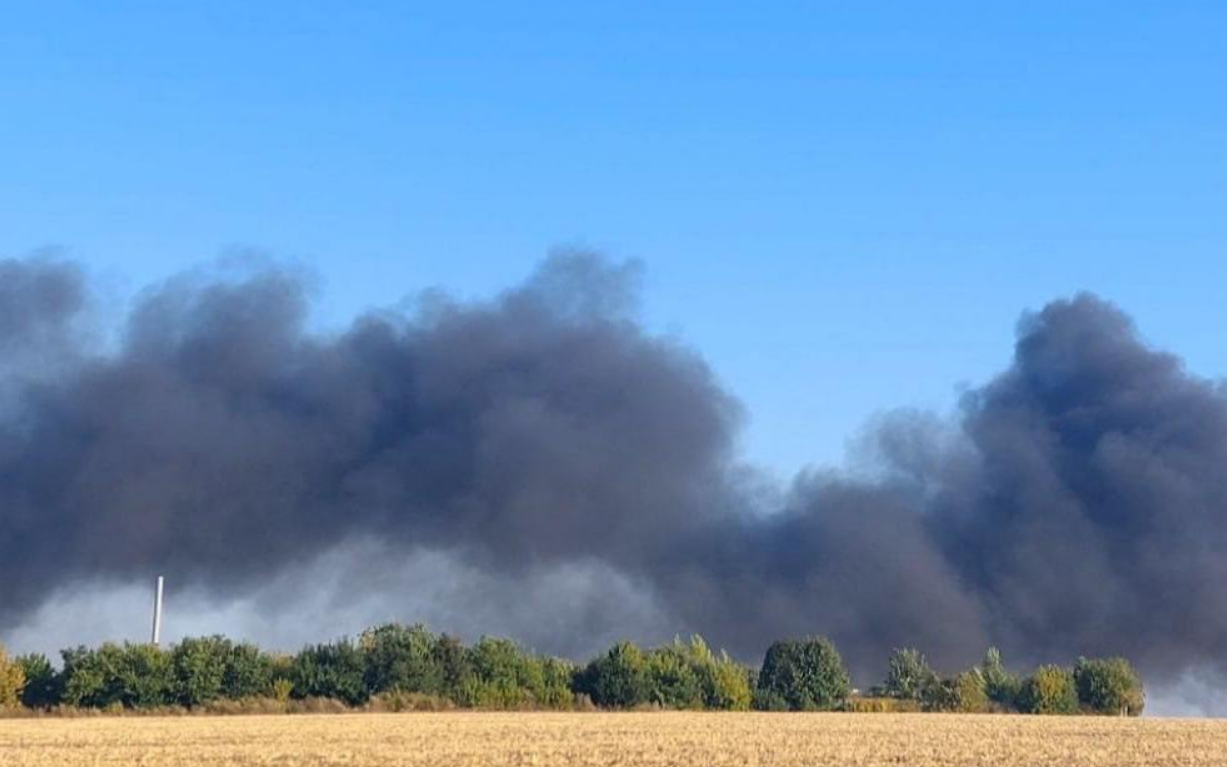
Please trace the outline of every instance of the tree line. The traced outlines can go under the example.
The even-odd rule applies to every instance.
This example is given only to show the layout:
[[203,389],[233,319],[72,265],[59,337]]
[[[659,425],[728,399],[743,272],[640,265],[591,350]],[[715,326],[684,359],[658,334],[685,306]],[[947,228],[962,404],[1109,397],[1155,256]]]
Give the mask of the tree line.
[[665,709],[803,711],[922,711],[1140,715],[1144,704],[1143,683],[1125,658],[1080,659],[1071,667],[1043,665],[1024,677],[1006,670],[998,651],[990,648],[981,664],[951,676],[938,675],[915,648],[894,651],[884,682],[865,693],[852,689],[849,674],[835,645],[823,637],[776,641],[758,668],[742,665],[697,637],[647,649],[622,641],[586,664],[531,653],[508,639],[486,637],[470,645],[418,625],[387,624],[366,630],[356,639],[307,646],[295,654],[268,653],[253,645],[217,636],[185,639],[166,650],[149,644],[107,644],[63,650],[58,669],[41,653],[10,658],[0,646],[0,709],[63,710],[94,709],[111,711],[184,709],[224,712],[372,709],[393,710],[464,708],[489,709]]

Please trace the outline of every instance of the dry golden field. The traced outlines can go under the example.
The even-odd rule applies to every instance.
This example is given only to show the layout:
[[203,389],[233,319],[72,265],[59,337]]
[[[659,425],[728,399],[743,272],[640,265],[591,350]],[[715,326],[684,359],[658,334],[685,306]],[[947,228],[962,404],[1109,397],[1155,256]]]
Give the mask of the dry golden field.
[[1106,766],[1227,765],[1227,721],[1139,720],[973,715],[696,713],[412,713],[390,714],[220,717],[0,720],[0,765],[7,767],[66,767],[70,765],[298,765],[485,765],[704,765],[985,765],[1007,767],[1018,765]]

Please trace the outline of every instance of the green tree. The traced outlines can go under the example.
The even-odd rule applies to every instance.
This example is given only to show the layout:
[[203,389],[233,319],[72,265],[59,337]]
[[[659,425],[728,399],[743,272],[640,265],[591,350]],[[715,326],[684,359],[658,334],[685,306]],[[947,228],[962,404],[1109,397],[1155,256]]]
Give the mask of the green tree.
[[232,642],[220,636],[184,639],[170,651],[175,683],[176,697],[181,705],[195,707],[215,700],[222,696],[226,669],[232,649]]
[[28,708],[37,709],[51,708],[60,702],[59,678],[47,657],[41,654],[34,653],[17,657],[16,662],[21,667],[25,677],[25,687],[22,694],[22,704]]
[[9,657],[5,648],[0,644],[0,709],[14,708],[21,704],[26,681],[25,673],[22,665]]
[[148,644],[125,644],[120,647],[117,681],[120,694],[119,702],[128,708],[150,708],[174,704],[174,681],[170,656],[159,648]]
[[929,686],[921,702],[924,709],[930,711],[966,713],[976,713],[988,711],[989,701],[985,688],[985,683],[981,670],[976,667]]
[[718,655],[712,652],[702,638],[696,635],[690,639],[687,655],[699,679],[703,694],[702,706],[709,709],[744,710],[750,707],[752,699],[751,672],[737,663],[722,650]]
[[470,674],[468,653],[461,642],[455,637],[442,633],[435,642],[432,652],[435,663],[438,667],[441,678],[440,694],[456,702],[460,701],[462,687]]
[[648,702],[670,709],[702,709],[705,705],[705,691],[700,669],[708,662],[706,645],[701,645],[701,650],[696,653],[692,647],[684,644],[678,638],[672,643],[654,649],[647,654]]
[[1019,698],[1019,710],[1025,713],[1038,714],[1074,714],[1078,712],[1078,695],[1072,672],[1054,665],[1045,665],[1039,667],[1023,684]]
[[565,709],[572,705],[574,698],[573,688],[576,669],[575,664],[563,659],[550,657],[541,660],[544,683],[544,688],[537,701],[538,705],[550,708]]
[[110,702],[106,687],[108,681],[111,677],[108,666],[100,652],[83,646],[61,650],[62,666],[60,677],[62,681],[62,699],[65,704],[78,707],[103,707]]
[[737,710],[749,708],[752,697],[747,670],[729,658],[726,653],[715,654],[701,637],[695,634],[686,643],[676,638],[672,643],[656,648],[649,653],[649,671],[650,701],[665,707],[679,709],[718,709]]
[[937,674],[930,668],[924,655],[915,649],[896,649],[889,660],[888,673],[882,688],[888,696],[901,699],[923,701],[926,697],[936,694],[935,688],[939,686],[940,680]]
[[726,656],[721,658],[710,673],[710,678],[704,683],[707,688],[706,703],[708,708],[718,710],[748,710],[751,706],[753,698],[750,677],[745,668]]
[[168,705],[174,703],[174,677],[170,654],[150,645],[106,643],[96,649],[82,647],[62,652],[64,666],[62,671],[64,703],[81,707],[102,708],[117,705],[127,708],[148,708]]
[[391,622],[368,630],[359,637],[359,645],[365,657],[367,686],[372,694],[393,691],[439,695],[444,693],[444,673],[436,648],[439,639],[422,625],[405,626]]
[[992,646],[986,653],[981,669],[985,683],[985,691],[990,701],[1001,709],[1010,710],[1018,710],[1018,700],[1022,685],[1021,680],[1005,668],[999,650]]
[[541,661],[526,654],[512,640],[484,637],[467,651],[468,663],[468,675],[462,687],[459,702],[464,706],[490,708],[517,708],[533,704],[544,695],[545,685],[544,671]]
[[1105,659],[1092,659],[1080,658],[1074,670],[1074,678],[1079,701],[1085,709],[1101,714],[1137,716],[1141,714],[1144,706],[1144,692],[1142,682],[1131,664],[1124,658],[1114,657]]
[[598,706],[616,708],[630,708],[648,702],[651,691],[647,658],[640,648],[629,642],[623,642],[614,646],[606,653],[588,664],[578,680],[579,691],[588,695]]
[[791,710],[828,710],[838,707],[850,694],[850,683],[848,673],[835,646],[825,637],[778,641],[771,645],[765,656],[758,680],[759,695],[757,701],[764,707],[775,707],[782,704]]
[[362,652],[349,640],[343,639],[337,642],[306,647],[295,656],[291,676],[294,686],[294,696],[300,698],[314,697],[335,699],[352,706],[364,704],[370,695],[365,685],[365,664]]
[[276,660],[271,656],[262,652],[254,645],[247,642],[230,645],[225,664],[221,692],[223,698],[235,700],[273,695],[273,684],[276,673]]

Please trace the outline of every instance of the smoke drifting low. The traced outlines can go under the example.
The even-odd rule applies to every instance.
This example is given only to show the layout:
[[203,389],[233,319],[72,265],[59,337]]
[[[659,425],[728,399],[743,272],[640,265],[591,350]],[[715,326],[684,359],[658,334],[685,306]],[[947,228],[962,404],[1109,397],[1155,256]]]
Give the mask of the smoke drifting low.
[[[609,638],[608,614],[629,621],[617,634],[693,630],[749,659],[781,635],[824,633],[834,637],[858,677],[873,680],[892,646],[922,646],[939,667],[969,664],[992,642],[1019,664],[1110,652],[1127,654],[1153,679],[1220,665],[1227,630],[1227,391],[1187,373],[1177,358],[1146,347],[1123,312],[1090,294],[1056,302],[1022,318],[1010,369],[965,397],[953,422],[914,412],[888,415],[870,431],[871,457],[853,472],[806,472],[788,488],[774,488],[736,455],[742,409],[695,351],[647,332],[636,321],[637,271],[586,255],[552,257],[524,284],[485,302],[458,302],[436,294],[412,312],[373,312],[337,335],[308,331],[306,289],[296,273],[269,269],[240,279],[180,278],[142,294],[113,350],[96,352],[85,277],[73,266],[37,260],[0,262],[0,628],[17,630],[55,593],[162,573],[216,599],[238,598],[279,579],[310,594],[316,568],[354,547],[378,545],[380,566],[352,569],[356,593],[379,598],[388,618],[415,619],[414,585],[378,575],[410,561],[421,583],[476,573],[503,604],[523,598],[520,625],[556,626],[551,593],[581,594],[592,620],[569,624],[555,649],[582,654]],[[606,573],[617,595],[592,588],[591,573]],[[626,590],[638,591],[651,610],[627,608]]]

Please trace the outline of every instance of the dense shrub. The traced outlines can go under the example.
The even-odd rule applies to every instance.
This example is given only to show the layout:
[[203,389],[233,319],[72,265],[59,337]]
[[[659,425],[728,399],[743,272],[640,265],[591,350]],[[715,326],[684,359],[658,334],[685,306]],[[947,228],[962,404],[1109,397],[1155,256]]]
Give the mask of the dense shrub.
[[748,671],[722,652],[709,663],[701,667],[701,672],[704,678],[705,702],[707,708],[725,710],[748,710],[752,703],[752,688]]
[[16,662],[23,670],[25,685],[21,698],[21,705],[31,709],[48,709],[60,703],[59,677],[48,658],[41,654],[33,653],[17,657]]
[[1018,700],[1022,686],[1021,680],[1004,667],[999,650],[994,647],[987,650],[981,669],[985,684],[985,691],[990,703],[999,710],[1006,711],[1013,711],[1018,709]]
[[888,661],[888,673],[883,685],[883,692],[890,697],[920,701],[940,695],[938,675],[930,668],[924,655],[915,649],[896,649]]
[[648,702],[650,691],[650,683],[647,658],[641,649],[629,642],[623,642],[616,645],[603,655],[589,663],[576,681],[580,692],[589,696],[596,705],[609,708],[631,708]]
[[922,709],[929,711],[967,713],[980,713],[989,710],[990,702],[986,693],[986,686],[981,670],[974,668],[947,679],[943,679],[928,686],[921,700]]
[[573,708],[575,704],[574,680],[577,673],[577,667],[572,663],[564,659],[551,657],[541,660],[544,682],[544,687],[537,700],[539,706],[558,709]]
[[106,643],[95,649],[82,647],[63,651],[62,688],[62,702],[71,706],[95,708],[151,708],[172,705],[175,701],[175,683],[171,655],[151,645]]
[[103,708],[111,702],[108,694],[104,692],[110,676],[109,667],[102,659],[102,648],[94,650],[82,646],[61,651],[62,669],[60,673],[61,685],[61,703],[66,706],[82,708]]
[[442,711],[452,710],[456,708],[455,702],[448,698],[444,698],[439,696],[413,692],[403,692],[395,690],[373,696],[366,706],[366,710],[376,712]]
[[752,697],[749,672],[726,655],[713,653],[701,637],[695,636],[688,642],[677,640],[645,652],[632,643],[620,643],[590,663],[575,677],[574,688],[577,693],[588,696],[597,706],[619,708],[651,707],[670,709],[714,709],[743,710],[750,707]]
[[469,656],[460,640],[447,634],[441,634],[434,645],[434,653],[435,661],[438,666],[442,682],[440,694],[455,700],[459,698],[461,688],[469,674]]
[[752,694],[751,707],[755,710],[769,712],[779,712],[791,710],[790,702],[784,695],[774,690],[755,685]]
[[182,706],[195,707],[223,698],[233,700],[268,696],[272,693],[273,661],[252,644],[236,644],[221,636],[200,638],[186,638],[170,650],[174,676],[174,689],[177,702]]
[[1073,673],[1079,702],[1089,712],[1101,714],[1137,716],[1141,714],[1144,706],[1144,693],[1141,681],[1131,664],[1123,658],[1115,657],[1106,659],[1079,659]]
[[1038,668],[1023,684],[1019,697],[1019,710],[1024,713],[1039,714],[1073,714],[1078,712],[1078,696],[1072,672],[1054,665],[1045,665]]
[[230,651],[230,642],[221,637],[186,638],[171,650],[171,660],[174,671],[176,697],[181,705],[192,707],[216,700],[221,694],[226,661]]
[[[255,645],[247,643],[231,644],[225,660],[222,678],[221,696],[228,699],[261,698],[273,695],[276,670],[276,658],[260,651]],[[288,678],[288,671],[284,676]]]
[[663,708],[680,709],[710,709],[743,710],[748,708],[752,698],[747,671],[723,653],[715,655],[700,636],[694,636],[688,643],[676,638],[672,643],[654,649],[648,654],[649,701]]
[[825,638],[776,641],[767,651],[758,680],[758,688],[762,691],[756,702],[770,711],[782,703],[788,710],[829,710],[838,707],[849,695],[851,690],[848,673],[835,646]]
[[365,657],[365,682],[372,695],[391,691],[420,693],[427,695],[441,695],[445,689],[443,668],[437,651],[438,637],[421,625],[405,626],[393,623],[369,629],[360,636],[359,643]]
[[291,673],[293,684],[293,696],[298,699],[323,698],[339,700],[350,706],[364,704],[370,695],[365,684],[365,662],[362,652],[351,642],[344,639],[334,643],[306,647],[295,656]]
[[[525,653],[512,640],[484,637],[467,651],[467,673],[462,684],[457,702],[464,706],[483,708],[519,708],[547,706],[547,701],[569,701],[569,673],[555,666],[551,679],[547,680],[545,660]],[[548,689],[548,683],[558,684],[564,678],[567,682],[566,692]]]
[[447,634],[436,635],[420,625],[384,624],[362,633],[356,643],[346,640],[310,646],[293,655],[267,654],[253,646],[217,636],[185,639],[167,650],[144,644],[105,644],[62,651],[63,665],[58,672],[46,657],[33,654],[10,660],[0,647],[0,708],[17,706],[71,716],[130,711],[176,715],[190,713],[285,713],[364,709],[387,711],[442,710],[457,707],[492,709],[663,709],[913,711],[974,712],[999,709],[1054,714],[1078,712],[1139,715],[1144,702],[1141,680],[1124,658],[1080,659],[1073,671],[1044,665],[1023,682],[1006,670],[996,649],[989,649],[982,665],[943,680],[931,670],[918,650],[898,650],[891,656],[886,683],[868,696],[851,698],[849,676],[834,645],[824,638],[784,640],[770,646],[759,669],[743,667],[724,653],[714,653],[698,635],[645,650],[628,641],[617,644],[580,669],[569,661],[529,653],[510,640],[486,637],[469,647]]
[[26,677],[22,665],[9,657],[4,647],[0,644],[0,709],[14,708],[21,704],[26,681]]
[[922,711],[918,701],[878,696],[853,697],[844,702],[843,710],[856,713],[913,713]]
[[647,655],[648,701],[659,707],[673,709],[701,709],[706,705],[703,683],[697,669],[698,664],[692,662],[690,648],[676,640],[671,644],[656,648]]

